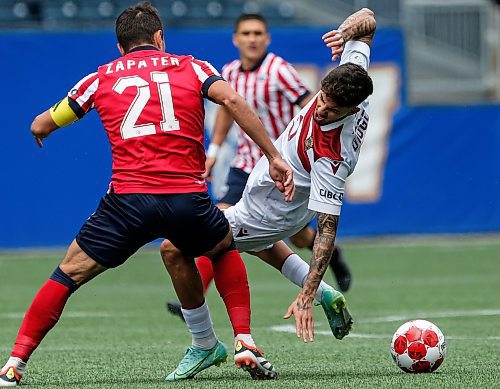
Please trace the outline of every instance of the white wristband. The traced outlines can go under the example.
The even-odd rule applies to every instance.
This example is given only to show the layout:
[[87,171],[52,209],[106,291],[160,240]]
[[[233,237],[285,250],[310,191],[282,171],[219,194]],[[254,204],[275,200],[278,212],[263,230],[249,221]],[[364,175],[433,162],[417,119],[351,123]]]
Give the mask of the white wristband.
[[206,152],[206,157],[209,158],[216,158],[219,150],[220,148],[220,146],[214,143],[210,143],[210,144]]

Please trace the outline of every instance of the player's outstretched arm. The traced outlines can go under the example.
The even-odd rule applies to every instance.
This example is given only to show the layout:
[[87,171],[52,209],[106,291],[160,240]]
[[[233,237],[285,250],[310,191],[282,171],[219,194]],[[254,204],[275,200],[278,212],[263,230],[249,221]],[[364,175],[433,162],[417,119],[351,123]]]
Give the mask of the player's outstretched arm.
[[284,318],[294,315],[296,323],[297,335],[298,337],[302,336],[304,342],[314,339],[314,325],[312,309],[315,295],[326,270],[328,266],[333,252],[339,219],[339,215],[333,215],[322,213],[318,213],[318,228],[314,243],[309,272],[302,289],[295,301],[290,306]]
[[351,40],[355,40],[363,42],[371,46],[372,41],[376,30],[376,21],[374,12],[367,8],[363,8],[350,16],[341,24],[337,30],[333,30],[323,35],[322,39],[331,50],[332,56],[332,61],[334,61],[340,57],[345,43]]
[[77,116],[69,105],[68,98],[64,98],[49,109],[36,117],[31,125],[31,131],[39,147],[43,147],[43,139],[47,138],[51,133],[61,127],[66,126],[78,120]]
[[39,115],[35,118],[31,125],[31,132],[36,142],[41,149],[43,146],[43,140],[47,137],[54,131],[59,128],[52,118],[50,114],[49,109]]
[[205,171],[203,177],[210,181],[212,168],[215,164],[217,159],[217,155],[220,147],[224,142],[226,138],[233,123],[233,118],[229,112],[224,107],[220,107],[217,112],[212,136],[210,144],[206,154]]
[[217,103],[223,106],[231,115],[243,131],[248,134],[253,141],[260,147],[262,151],[269,161],[269,169],[270,175],[275,182],[277,187],[280,191],[285,193],[285,201],[292,201],[295,191],[295,186],[293,180],[293,174],[291,169],[282,159],[279,153],[271,141],[262,123],[256,113],[252,110],[241,96],[225,81],[218,80],[211,85],[208,92],[209,97]]

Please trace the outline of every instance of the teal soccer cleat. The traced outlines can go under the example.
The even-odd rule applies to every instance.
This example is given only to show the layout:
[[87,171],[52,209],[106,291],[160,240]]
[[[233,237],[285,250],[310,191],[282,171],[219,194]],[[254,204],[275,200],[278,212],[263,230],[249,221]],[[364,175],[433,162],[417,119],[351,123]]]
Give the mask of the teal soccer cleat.
[[342,293],[337,291],[332,288],[322,290],[321,304],[328,320],[332,332],[335,337],[340,340],[344,338],[348,334],[352,327],[353,322],[352,317],[347,307],[345,298]]
[[226,348],[222,342],[218,341],[217,342],[214,347],[208,350],[205,350],[192,344],[186,351],[185,355],[175,370],[166,377],[165,381],[178,381],[192,378],[201,371],[208,368],[213,365],[220,366],[221,363],[226,362],[228,354]]

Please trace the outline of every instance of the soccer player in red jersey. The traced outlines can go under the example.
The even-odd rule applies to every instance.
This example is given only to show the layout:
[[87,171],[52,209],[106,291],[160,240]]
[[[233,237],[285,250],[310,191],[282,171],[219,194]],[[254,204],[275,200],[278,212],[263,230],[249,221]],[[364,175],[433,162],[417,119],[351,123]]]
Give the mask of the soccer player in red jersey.
[[237,263],[241,258],[235,248],[229,224],[220,210],[211,203],[203,177],[205,157],[203,144],[204,128],[203,98],[209,98],[225,107],[239,124],[261,148],[270,161],[270,173],[287,200],[293,199],[294,187],[291,170],[283,161],[268,137],[258,117],[209,63],[185,56],[166,53],[162,25],[157,9],[145,2],[124,10],[116,20],[116,33],[121,57],[103,66],[77,83],[64,99],[35,118],[30,129],[40,148],[44,139],[58,128],[71,124],[93,109],[97,110],[110,141],[113,161],[113,172],[109,191],[102,199],[95,213],[86,221],[69,247],[65,257],[36,295],[23,320],[10,357],[0,372],[0,386],[17,386],[24,374],[27,361],[46,335],[57,323],[68,299],[79,287],[106,270],[121,265],[143,245],[157,238],[168,238],[178,249],[175,263],[168,269],[192,336],[192,344],[176,370],[167,377],[168,382],[190,378],[202,370],[226,360],[228,351],[215,335],[194,258],[206,254]]

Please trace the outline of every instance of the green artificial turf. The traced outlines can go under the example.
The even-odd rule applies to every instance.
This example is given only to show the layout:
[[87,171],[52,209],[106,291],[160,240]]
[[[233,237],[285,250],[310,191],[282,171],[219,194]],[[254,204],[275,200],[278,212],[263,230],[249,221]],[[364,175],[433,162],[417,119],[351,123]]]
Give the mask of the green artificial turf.
[[[207,298],[217,334],[230,350],[229,363],[203,371],[195,379],[180,383],[164,383],[163,378],[176,367],[190,341],[190,336],[182,322],[165,311],[165,300],[175,298],[171,283],[155,249],[143,249],[120,268],[107,272],[83,287],[71,298],[59,323],[48,335],[31,359],[23,383],[26,387],[107,388],[148,388],[159,387],[222,388],[274,387],[287,388],[489,388],[500,387],[500,238],[451,237],[443,239],[408,238],[395,240],[344,242],[343,248],[354,274],[352,289],[346,296],[356,323],[351,335],[340,342],[332,337],[320,306],[315,308],[316,334],[314,343],[305,344],[293,334],[293,319],[285,321],[281,317],[299,291],[276,271],[253,257],[245,256],[252,295],[252,326],[254,338],[280,373],[279,380],[274,382],[256,382],[232,364],[232,333],[224,307],[215,289],[211,287]],[[61,259],[63,252],[20,252],[0,252],[0,364],[7,358],[24,313],[33,296]],[[427,319],[439,326],[447,339],[448,353],[442,366],[433,374],[408,374],[399,370],[390,356],[389,347],[393,332],[407,319]],[[332,284],[333,278],[329,271],[324,280]],[[306,259],[310,253],[305,250],[299,252]]]

